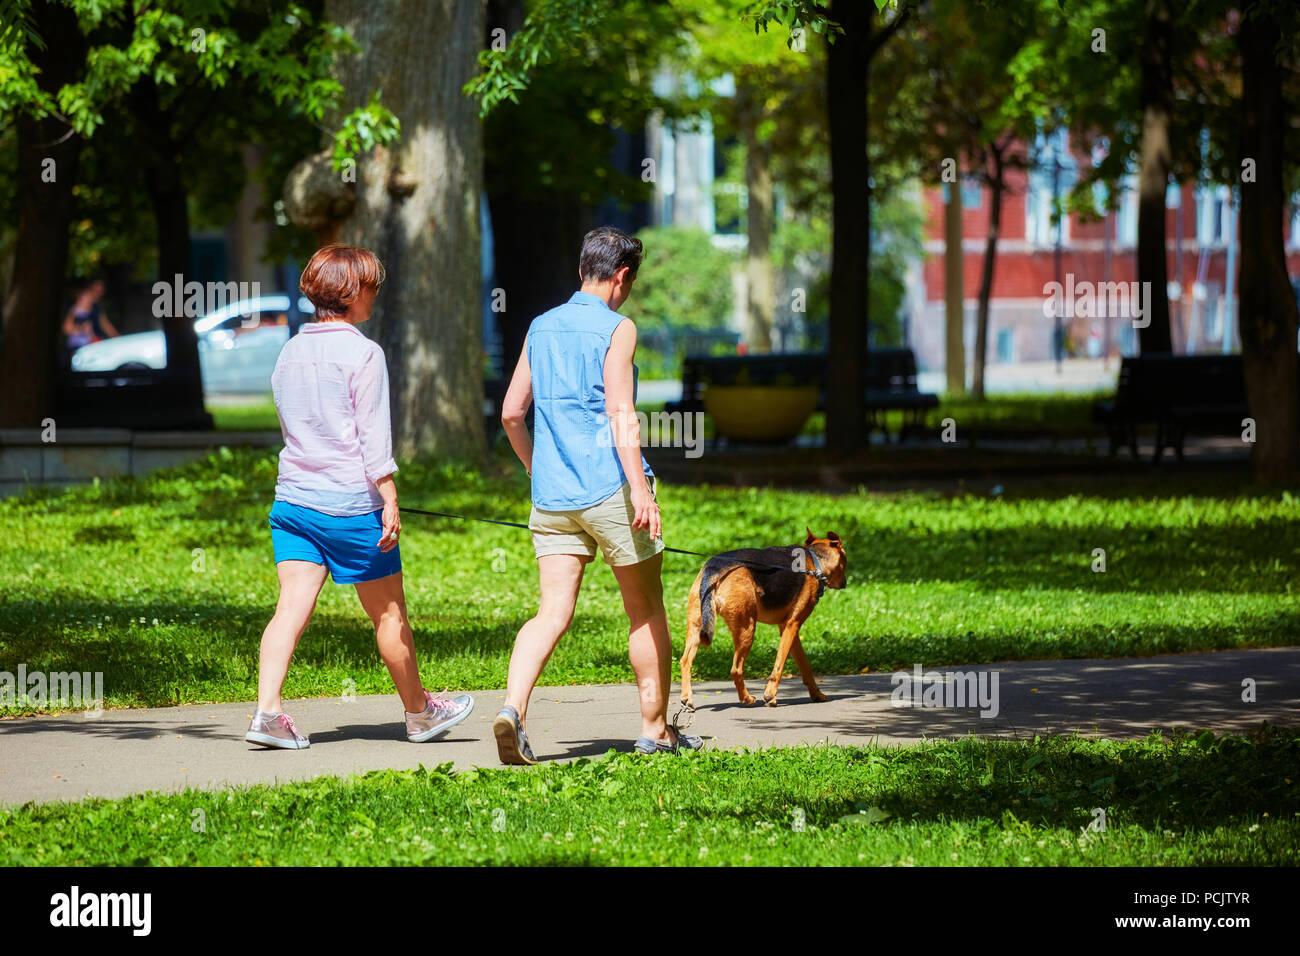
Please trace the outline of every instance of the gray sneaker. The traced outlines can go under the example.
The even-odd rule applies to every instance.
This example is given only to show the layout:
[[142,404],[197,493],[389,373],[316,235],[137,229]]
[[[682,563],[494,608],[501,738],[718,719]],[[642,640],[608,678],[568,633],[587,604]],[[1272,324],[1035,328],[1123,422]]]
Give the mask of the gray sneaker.
[[255,711],[251,724],[245,736],[245,741],[268,747],[284,749],[307,749],[310,745],[308,738],[298,732],[292,719],[285,713],[269,714],[259,710]]
[[505,706],[494,720],[493,730],[497,743],[499,757],[502,763],[510,765],[535,765],[537,762],[532,752],[526,735],[521,726],[518,713],[513,707]]
[[424,742],[440,736],[465,720],[474,709],[474,698],[468,694],[449,699],[440,696],[436,697],[424,690],[427,705],[424,711],[418,714],[405,712],[407,738],[412,742]]
[[670,753],[677,754],[684,750],[703,750],[703,738],[686,734],[675,726],[672,727],[676,737],[675,741],[661,740],[654,740],[648,737],[638,737],[634,744],[635,751],[642,754]]

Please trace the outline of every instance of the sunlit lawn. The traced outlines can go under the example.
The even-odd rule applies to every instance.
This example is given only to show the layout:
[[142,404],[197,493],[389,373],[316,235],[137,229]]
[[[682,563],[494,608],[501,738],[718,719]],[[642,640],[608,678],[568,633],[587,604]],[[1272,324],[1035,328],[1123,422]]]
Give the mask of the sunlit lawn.
[[[1103,492],[1058,498],[922,494],[843,494],[663,485],[666,543],[709,553],[745,546],[797,543],[806,526],[843,535],[849,558],[849,588],[828,593],[803,632],[816,671],[834,673],[1016,659],[1134,655],[1300,643],[1300,500],[1288,492],[1170,491],[1166,498],[1109,485]],[[207,461],[144,480],[117,481],[66,493],[36,492],[0,504],[0,670],[102,671],[109,707],[250,699],[254,692],[259,637],[277,598],[267,519],[275,478],[274,453],[224,450]],[[516,628],[536,609],[536,569],[528,532],[500,526],[409,516],[402,546],[407,592],[426,684],[459,688],[501,687]],[[328,585],[296,656],[285,693],[290,697],[339,694],[349,678],[359,693],[389,692],[391,686],[351,587]],[[572,628],[547,667],[545,683],[630,681],[625,621],[609,570],[599,563],[589,570]],[[487,475],[456,466],[404,464],[397,479],[405,505],[518,521],[528,518],[527,484],[518,470],[499,458]],[[701,559],[668,554],[664,582],[676,649],[682,648],[686,596]],[[699,653],[696,677],[725,678],[731,657],[725,630],[714,647]],[[763,627],[749,663],[755,675],[772,666],[776,632]],[[1105,549],[1105,572],[1093,571],[1095,549]]]
[[1296,865],[1300,860],[1300,811],[1295,774],[1300,762],[1300,740],[1292,733],[1263,733],[1250,740],[1202,735],[1119,743],[1059,738],[1012,742],[971,739],[906,748],[813,747],[646,758],[623,754],[565,764],[452,773],[449,766],[289,784],[0,809],[0,865],[490,865],[494,864],[1068,866]]

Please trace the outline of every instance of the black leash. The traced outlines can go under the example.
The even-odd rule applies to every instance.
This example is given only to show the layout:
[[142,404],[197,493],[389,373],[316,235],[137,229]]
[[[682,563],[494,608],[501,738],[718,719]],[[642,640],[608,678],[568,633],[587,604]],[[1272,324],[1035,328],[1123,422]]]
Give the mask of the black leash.
[[[410,514],[466,520],[528,530],[528,525],[519,523],[403,507],[399,507],[399,512]],[[827,577],[815,552],[810,547],[804,551],[810,557],[815,570],[798,572],[814,577],[818,583],[818,599],[822,596],[827,586]],[[755,568],[788,571],[796,569],[779,565],[754,562],[743,559],[736,559],[736,563]],[[664,551],[693,556],[710,556],[700,552],[673,548],[665,546]]]
[[[403,507],[399,507],[399,512],[410,514],[472,521],[528,530],[526,524]],[[815,552],[810,547],[806,551],[816,570],[812,572],[801,572],[814,577],[818,582],[818,599],[822,596],[827,586],[827,577]],[[675,731],[683,731],[693,723],[694,708],[681,704],[671,721]],[[737,562],[755,567],[789,571],[794,569],[775,565],[767,565],[741,560]],[[666,547],[663,550],[674,553],[697,556],[708,556],[700,552]]]
[[[419,515],[450,518],[460,520],[470,520],[479,522],[528,530],[528,525],[525,524],[446,513],[403,507],[399,507],[399,512]],[[664,550],[668,552],[697,556],[708,556],[700,552],[678,549],[665,546]]]

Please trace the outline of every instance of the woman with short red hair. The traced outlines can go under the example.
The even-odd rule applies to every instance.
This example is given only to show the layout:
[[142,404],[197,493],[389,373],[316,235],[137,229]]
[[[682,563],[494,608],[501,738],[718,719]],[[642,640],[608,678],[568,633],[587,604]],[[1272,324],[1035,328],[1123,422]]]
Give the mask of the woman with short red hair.
[[368,249],[335,244],[317,250],[302,273],[299,287],[315,308],[315,322],[306,323],[281,351],[271,380],[284,441],[273,507],[269,516],[280,591],[276,612],[262,635],[257,710],[245,738],[248,742],[285,749],[305,749],[310,743],[281,708],[281,692],[292,654],[309,620],[326,577],[355,586],[360,602],[374,624],[377,646],[404,704],[408,740],[429,741],[462,722],[474,708],[469,694],[449,699],[431,696],[421,683],[404,596],[398,540],[401,530],[394,475],[386,362],[382,349],[355,327],[367,320],[385,273],[381,261]]

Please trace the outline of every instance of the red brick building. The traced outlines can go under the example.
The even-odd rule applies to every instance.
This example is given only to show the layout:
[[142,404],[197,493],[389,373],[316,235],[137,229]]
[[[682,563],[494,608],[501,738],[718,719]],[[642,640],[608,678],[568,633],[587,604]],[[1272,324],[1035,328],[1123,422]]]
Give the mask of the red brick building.
[[[1053,360],[1055,320],[1049,283],[1123,283],[1136,282],[1137,197],[1135,177],[1130,177],[1117,212],[1087,223],[1074,214],[1065,218],[1058,269],[1056,253],[1056,227],[1051,221],[1053,186],[1050,166],[1046,171],[1012,171],[1004,198],[990,311],[987,360],[989,365]],[[1228,187],[1190,185],[1168,188],[1166,216],[1170,307],[1174,350],[1182,353],[1240,351],[1234,310],[1228,301],[1228,235],[1235,235],[1237,216]],[[923,371],[944,368],[944,208],[946,189],[927,189],[924,194],[926,255],[913,289],[909,337]],[[965,182],[963,189],[963,255],[966,355],[968,370],[974,355],[975,319],[990,211],[991,191]],[[1130,315],[1063,318],[1067,355],[1096,357],[1136,353],[1136,332]],[[1286,229],[1287,262],[1292,276],[1300,276],[1300,214],[1293,203]],[[1057,191],[1066,194],[1086,156],[1063,161]]]

